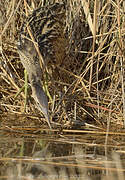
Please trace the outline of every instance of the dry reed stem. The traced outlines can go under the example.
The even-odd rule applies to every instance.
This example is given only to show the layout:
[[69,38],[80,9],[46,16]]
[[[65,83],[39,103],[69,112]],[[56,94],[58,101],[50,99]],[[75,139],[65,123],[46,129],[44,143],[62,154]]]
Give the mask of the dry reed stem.
[[[100,126],[100,122],[112,123],[117,124],[117,120],[122,125],[122,118],[125,119],[124,81],[124,35],[125,35],[123,14],[124,15],[123,1],[107,1],[103,2],[90,0],[89,2],[85,0],[80,2],[79,0],[72,1],[68,1],[66,25],[67,25],[69,32],[69,37],[74,39],[74,44],[71,44],[72,54],[70,66],[57,67],[62,77],[52,81],[50,76],[48,80],[48,89],[54,100],[49,102],[50,108],[52,111],[52,118],[59,119],[60,125],[67,121],[77,121],[77,118],[84,122],[84,112],[87,112],[88,116],[96,122]],[[19,90],[22,85],[23,73],[19,58],[15,46],[10,48],[10,44],[15,44],[25,14],[28,15],[28,10],[30,9],[37,8],[39,4],[44,4],[44,1],[31,1],[31,5],[25,0],[24,2],[11,0],[8,4],[8,7],[3,5],[3,9],[6,15],[6,22],[5,22],[0,35],[1,41],[1,54],[0,59],[2,63],[7,62],[8,67],[12,69],[13,74],[16,76],[16,80],[12,78],[5,66],[1,65],[0,68],[2,74],[0,75],[1,81],[0,89],[2,96],[1,104],[13,105],[15,103],[21,107],[17,110],[13,107],[11,110],[18,114],[22,108],[21,102],[22,100],[20,96],[17,97],[16,101],[12,102],[14,97],[13,89]],[[28,29],[29,35],[34,44],[35,47],[38,52],[40,59],[42,58],[29,28]],[[82,23],[80,33],[77,29],[76,21],[73,25],[73,19],[77,19],[79,15],[78,22]],[[33,111],[35,114],[35,109],[31,99],[31,103],[29,100],[29,111]],[[85,31],[85,35],[78,39],[77,40],[77,35]],[[6,93],[8,90],[11,95],[12,92],[11,98]],[[87,41],[93,42],[88,46]],[[88,47],[87,49],[84,49],[84,44]],[[49,4],[52,0],[46,2]],[[86,34],[89,30],[90,34]],[[6,89],[7,85],[9,90]],[[8,101],[6,102],[7,97],[8,97]],[[88,28],[86,33],[86,27]],[[6,91],[3,91],[4,87]],[[8,85],[10,81],[10,85]]]

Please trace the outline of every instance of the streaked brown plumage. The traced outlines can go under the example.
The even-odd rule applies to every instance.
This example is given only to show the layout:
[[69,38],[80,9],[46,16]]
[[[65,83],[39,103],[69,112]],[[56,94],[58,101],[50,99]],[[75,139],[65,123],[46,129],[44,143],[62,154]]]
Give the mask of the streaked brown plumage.
[[[28,17],[26,22],[23,24],[20,35],[19,40],[18,50],[20,57],[22,63],[27,72],[28,72],[29,80],[31,84],[33,96],[39,108],[43,113],[47,120],[49,125],[49,127],[51,127],[49,119],[48,110],[48,103],[47,98],[42,88],[41,77],[42,71],[43,73],[43,68],[41,67],[41,63],[39,53],[42,55],[43,63],[43,67],[45,67],[48,63],[53,64],[61,64],[65,55],[65,40],[66,40],[64,35],[65,13],[65,7],[64,3],[55,3],[55,4],[43,7],[41,7],[33,11],[33,13]],[[36,47],[38,47],[38,50],[34,45],[36,42]]]

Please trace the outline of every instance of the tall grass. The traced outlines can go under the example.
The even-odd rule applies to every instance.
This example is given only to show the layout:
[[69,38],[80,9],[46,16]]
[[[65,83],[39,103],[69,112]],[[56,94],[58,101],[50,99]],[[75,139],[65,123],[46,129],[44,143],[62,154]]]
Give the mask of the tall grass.
[[[84,0],[69,0],[66,4],[66,23],[65,34],[69,40],[67,48],[67,56],[63,65],[56,68],[55,72],[60,72],[59,75],[55,73],[55,77],[50,75],[48,79],[48,89],[53,101],[49,101],[50,114],[55,122],[56,122],[67,127],[67,121],[70,126],[78,121],[82,124],[84,122],[95,124],[99,126],[107,127],[107,132],[111,128],[111,122],[115,126],[119,124],[124,125],[125,110],[124,87],[124,65],[125,55],[124,50],[125,40],[125,20],[124,16],[125,10],[125,4],[123,0],[110,1],[110,0],[103,1],[93,0],[88,1]],[[24,94],[23,90],[15,99],[15,95],[24,84],[24,70],[19,58],[16,47],[21,25],[26,17],[26,15],[31,13],[35,8],[55,2],[51,0],[46,1],[42,0],[32,1],[1,0],[0,5],[0,83],[0,108],[2,113],[14,113],[21,114],[24,110]],[[29,87],[29,96],[27,104],[26,113],[32,114],[33,122],[35,114],[39,113],[36,109],[34,101],[31,97],[30,85]]]

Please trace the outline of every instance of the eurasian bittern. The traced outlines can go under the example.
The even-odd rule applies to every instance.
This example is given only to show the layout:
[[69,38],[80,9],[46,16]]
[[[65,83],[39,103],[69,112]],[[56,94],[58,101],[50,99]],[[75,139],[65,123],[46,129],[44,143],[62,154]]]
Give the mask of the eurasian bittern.
[[[45,67],[48,62],[57,64],[61,64],[64,57],[65,51],[65,45],[64,41],[66,40],[64,33],[65,17],[65,7],[64,3],[55,3],[55,4],[43,7],[41,7],[33,11],[33,13],[28,17],[26,22],[22,25],[21,31],[19,39],[18,51],[20,56],[21,61],[28,74],[29,80],[31,84],[32,92],[35,101],[47,120],[49,127],[51,127],[50,120],[49,122],[48,107],[48,102],[47,97],[44,91],[43,90],[41,81],[41,77],[43,70],[42,66]],[[43,61],[41,64],[40,56],[42,57]]]

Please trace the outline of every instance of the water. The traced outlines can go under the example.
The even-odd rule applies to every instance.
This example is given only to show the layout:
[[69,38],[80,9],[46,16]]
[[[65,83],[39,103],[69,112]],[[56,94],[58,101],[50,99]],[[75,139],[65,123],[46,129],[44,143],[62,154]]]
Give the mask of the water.
[[47,179],[60,180],[68,179],[73,180],[84,179],[88,180],[101,179],[125,179],[124,170],[125,172],[125,164],[124,162],[125,158],[124,151],[125,147],[124,142],[124,134],[118,133],[109,133],[107,145],[105,145],[105,137],[106,135],[104,131],[90,128],[81,130],[73,130],[63,129],[65,130],[56,129],[50,130],[41,126],[34,126],[31,121],[24,126],[19,125],[19,120],[23,122],[21,117],[17,119],[13,118],[7,119],[3,118],[1,122],[0,141],[0,179],[15,180],[36,180]]

